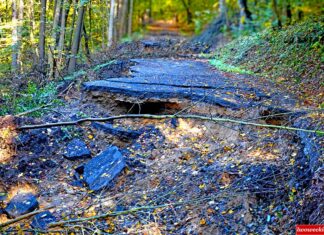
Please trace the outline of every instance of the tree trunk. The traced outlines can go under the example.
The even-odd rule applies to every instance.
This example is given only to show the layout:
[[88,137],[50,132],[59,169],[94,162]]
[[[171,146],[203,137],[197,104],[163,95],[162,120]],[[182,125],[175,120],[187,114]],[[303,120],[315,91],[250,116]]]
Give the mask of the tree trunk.
[[39,61],[40,69],[44,74],[45,72],[45,45],[46,21],[46,6],[47,0],[41,0],[41,11],[40,24],[39,43]]
[[26,9],[28,9],[29,25],[30,29],[29,30],[30,41],[31,47],[33,51],[33,64],[34,66],[37,62],[38,53],[37,48],[34,51],[35,41],[35,32],[36,30],[35,25],[34,8],[34,0],[30,0],[30,6]]
[[152,23],[153,21],[153,8],[152,10],[153,6],[153,5],[152,1],[154,0],[149,0],[149,13],[148,14],[149,18],[149,22],[147,23]]
[[134,0],[130,0],[129,10],[128,21],[128,37],[131,37],[132,33],[132,26],[133,14]]
[[123,0],[122,3],[122,9],[121,13],[120,22],[119,34],[122,39],[126,34],[127,32],[127,21],[128,5],[128,0]]
[[68,69],[68,73],[72,73],[75,72],[76,63],[77,59],[77,56],[79,49],[81,39],[81,35],[83,23],[84,14],[85,6],[80,6],[78,10],[78,17],[74,32],[73,41],[71,51],[71,57],[69,61]]
[[24,21],[24,4],[23,0],[19,0],[19,4],[18,19],[19,23],[18,21],[18,70],[21,71],[22,67],[22,57],[21,50],[23,45],[22,44],[22,33]]
[[83,29],[83,34],[85,42],[84,45],[85,45],[85,49],[86,53],[85,53],[87,58],[90,63],[91,59],[91,56],[89,44],[89,35],[87,33],[86,28],[84,22],[82,27]]
[[188,2],[184,1],[186,0],[181,0],[182,3],[186,11],[187,17],[187,24],[191,24],[193,21],[192,13],[190,8],[191,4],[191,0],[188,0]]
[[19,48],[18,29],[18,11],[17,0],[13,0],[12,5],[12,22],[13,26],[12,35],[12,61],[11,66],[12,72],[19,72],[19,65],[18,60]]
[[72,22],[71,27],[72,29],[70,35],[69,34],[70,38],[69,44],[67,50],[68,51],[70,51],[72,46],[73,40],[74,28],[75,22],[77,11],[77,0],[73,0],[73,11]]
[[111,47],[113,43],[113,39],[114,25],[115,9],[115,0],[111,0],[110,5],[109,23],[108,30],[108,47]]
[[290,25],[292,21],[292,13],[290,0],[287,0],[286,5],[286,11],[287,21],[287,25]]
[[219,9],[219,13],[218,17],[213,20],[210,25],[208,25],[206,29],[199,35],[197,37],[193,38],[193,42],[197,42],[202,43],[209,46],[213,46],[217,45],[218,41],[218,35],[220,35],[221,31],[225,25],[228,25],[227,14],[227,9],[225,0],[220,0]]
[[54,15],[52,31],[51,38],[50,46],[50,50],[48,54],[48,62],[50,69],[49,74],[49,78],[52,79],[54,75],[55,65],[55,59],[57,40],[57,34],[60,16],[61,4],[61,0],[56,0],[55,10]]
[[251,13],[248,8],[247,4],[247,0],[238,0],[239,5],[240,9],[240,20],[239,29],[242,31],[244,29],[244,25],[246,21],[247,20],[251,20]]
[[65,8],[67,7],[69,8],[70,6],[66,0],[63,0],[62,4],[62,8],[61,23],[60,34],[58,46],[57,51],[58,49],[57,67],[55,74],[55,78],[59,77],[60,76],[60,72],[63,68],[63,55],[65,38],[66,24],[66,19],[67,21],[66,14],[68,13],[68,9]]
[[273,10],[276,16],[277,20],[278,27],[280,28],[282,27],[282,23],[280,13],[278,9],[277,0],[272,0],[272,4]]

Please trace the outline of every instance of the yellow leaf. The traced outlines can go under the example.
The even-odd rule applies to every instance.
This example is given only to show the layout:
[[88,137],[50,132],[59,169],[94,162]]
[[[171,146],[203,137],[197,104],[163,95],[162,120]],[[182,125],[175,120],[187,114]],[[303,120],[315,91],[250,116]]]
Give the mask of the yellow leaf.
[[205,219],[201,219],[200,221],[200,225],[206,225],[206,220]]
[[93,135],[89,134],[88,137],[88,139],[92,140],[94,137]]

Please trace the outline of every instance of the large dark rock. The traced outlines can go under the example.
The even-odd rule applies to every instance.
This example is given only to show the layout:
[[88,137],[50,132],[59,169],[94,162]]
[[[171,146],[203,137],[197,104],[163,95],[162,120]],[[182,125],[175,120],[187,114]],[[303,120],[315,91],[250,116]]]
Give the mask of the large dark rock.
[[22,215],[33,211],[38,208],[39,204],[36,198],[33,194],[29,193],[25,194],[19,194],[12,198],[5,209],[6,214],[11,218],[15,218]]
[[124,157],[117,147],[113,146],[114,147],[110,147],[92,159],[84,165],[83,179],[84,179],[90,189],[95,191],[103,189],[109,187],[113,179],[124,169],[125,165],[125,161]]
[[64,152],[64,157],[70,160],[77,160],[79,159],[91,157],[91,152],[83,141],[79,139],[73,139],[67,146],[65,153]]
[[49,211],[45,211],[41,213],[36,215],[33,219],[31,223],[31,227],[35,229],[46,230],[48,229],[48,226],[49,224],[57,221],[56,217]]
[[140,136],[142,132],[140,131],[130,129],[126,129],[121,127],[115,127],[111,124],[95,123],[93,123],[92,126],[97,129],[109,134],[113,135],[123,140],[132,140],[136,139]]

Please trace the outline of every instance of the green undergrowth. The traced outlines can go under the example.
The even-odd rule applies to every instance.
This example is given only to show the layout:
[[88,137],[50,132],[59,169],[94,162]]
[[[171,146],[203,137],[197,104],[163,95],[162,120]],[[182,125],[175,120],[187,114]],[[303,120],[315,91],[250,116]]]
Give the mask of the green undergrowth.
[[211,62],[210,63],[218,69],[225,72],[229,72],[241,74],[253,74],[253,72],[248,70],[243,69],[243,68],[226,63],[225,64],[222,60],[214,59],[209,61]]
[[321,69],[324,61],[324,27],[323,18],[319,20],[307,21],[286,27],[280,30],[268,29],[262,32],[249,36],[240,37],[234,40],[216,52],[215,59],[210,62],[222,70],[233,72],[244,73],[247,71],[276,79],[280,77],[287,79],[291,79],[298,83],[305,79],[311,79],[313,78],[320,79],[323,86],[323,73]]
[[37,83],[29,82],[27,86],[18,92],[14,92],[9,88],[4,86],[0,87],[0,105],[1,107],[0,112],[0,116],[11,114],[11,115],[15,115],[19,114],[36,109],[35,112],[31,112],[28,116],[38,117],[42,115],[47,109],[39,109],[37,108],[48,106],[56,105],[61,102],[56,98],[57,92],[57,84],[53,82],[49,83],[43,87],[38,86]]

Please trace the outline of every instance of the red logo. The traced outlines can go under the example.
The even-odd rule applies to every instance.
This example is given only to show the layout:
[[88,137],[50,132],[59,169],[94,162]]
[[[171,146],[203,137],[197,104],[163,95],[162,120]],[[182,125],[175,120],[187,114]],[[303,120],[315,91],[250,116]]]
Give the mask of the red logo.
[[296,225],[296,235],[324,235],[324,225]]

